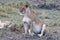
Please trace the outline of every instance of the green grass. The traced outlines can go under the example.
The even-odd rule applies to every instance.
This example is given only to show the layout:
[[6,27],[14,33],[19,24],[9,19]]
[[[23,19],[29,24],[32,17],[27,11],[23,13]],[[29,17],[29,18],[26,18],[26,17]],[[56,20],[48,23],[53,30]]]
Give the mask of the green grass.
[[16,10],[17,10],[19,9],[8,6],[4,6],[4,8],[1,4],[0,9],[1,9],[0,12],[0,20],[12,20],[17,23],[20,24],[21,24],[21,18],[19,14],[18,14]]
[[[19,9],[17,7],[19,6],[15,5],[14,5],[10,3],[3,5],[0,6],[0,20],[13,20],[14,22],[20,24],[18,25],[22,24],[22,20],[21,17],[23,17],[19,15],[18,12]],[[46,24],[51,24],[55,23],[59,24],[60,22],[60,11],[49,10],[45,10],[41,9],[40,10],[36,9],[33,10],[38,14],[40,15],[38,16],[41,16],[45,19],[43,19]],[[25,0],[21,0],[17,3],[15,4],[19,4],[21,2],[25,3],[27,1]],[[43,17],[50,17],[50,19],[46,19]],[[42,13],[41,15],[39,14]],[[29,2],[29,1],[28,0],[28,2]],[[9,6],[9,4],[10,4],[10,5]],[[15,6],[16,6],[16,7],[15,8]]]

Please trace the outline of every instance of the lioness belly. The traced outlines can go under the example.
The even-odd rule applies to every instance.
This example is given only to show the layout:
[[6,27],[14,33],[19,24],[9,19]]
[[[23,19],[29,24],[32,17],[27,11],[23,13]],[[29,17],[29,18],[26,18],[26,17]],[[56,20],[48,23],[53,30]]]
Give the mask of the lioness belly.
[[41,33],[41,29],[37,26],[39,25],[34,25],[33,28],[33,32],[36,34],[40,34]]

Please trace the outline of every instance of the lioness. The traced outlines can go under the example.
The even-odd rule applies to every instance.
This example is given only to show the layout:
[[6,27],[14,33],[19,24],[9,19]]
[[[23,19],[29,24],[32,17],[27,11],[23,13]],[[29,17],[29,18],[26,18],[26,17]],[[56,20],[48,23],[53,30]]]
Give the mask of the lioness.
[[[39,19],[37,15],[32,11],[28,5],[25,5],[21,6],[20,4],[20,9],[21,7],[20,12],[21,12],[20,15],[22,12],[23,17],[24,15],[23,20],[24,24],[25,34],[27,34],[29,32],[30,35],[38,35],[39,37],[43,36],[44,33],[46,29],[46,24],[45,24],[41,21]],[[30,27],[29,28],[29,26],[30,26]]]
[[16,22],[15,24],[12,20],[10,21],[4,21],[0,20],[0,29],[5,28],[9,28],[14,27],[14,24],[16,27]]

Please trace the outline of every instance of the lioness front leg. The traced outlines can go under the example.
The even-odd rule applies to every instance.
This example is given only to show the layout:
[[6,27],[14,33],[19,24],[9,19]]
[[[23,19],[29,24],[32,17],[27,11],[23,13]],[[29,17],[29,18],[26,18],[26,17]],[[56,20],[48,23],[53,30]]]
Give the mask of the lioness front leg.
[[28,32],[28,24],[24,23],[24,34],[27,34]]

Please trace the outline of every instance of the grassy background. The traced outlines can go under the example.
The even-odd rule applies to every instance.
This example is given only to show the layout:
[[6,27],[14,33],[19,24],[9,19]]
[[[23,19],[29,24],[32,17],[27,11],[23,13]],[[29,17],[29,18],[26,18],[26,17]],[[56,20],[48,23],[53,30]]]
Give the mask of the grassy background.
[[[0,5],[0,20],[12,20],[17,23],[20,24],[22,23],[21,19],[22,15],[21,17],[18,13],[19,10],[17,5],[15,3],[15,5],[11,3],[7,3],[3,5]],[[37,15],[38,13],[38,16],[41,16],[46,24],[50,24],[53,23],[51,24],[55,23],[59,24],[60,22],[60,11],[52,10],[47,10],[39,9],[41,10],[36,9],[32,9],[36,12]],[[49,17],[51,19],[46,19],[45,17]],[[19,4],[19,3],[18,2],[18,4]]]
[[[19,15],[18,13],[19,12],[18,6],[20,2],[22,2],[24,3],[27,1],[32,5],[33,3],[30,2],[29,0],[17,0],[16,2],[15,0],[10,0],[10,1],[7,0],[7,1],[4,2],[4,0],[0,0],[0,2],[2,1],[2,2],[4,2],[4,3],[0,3],[0,20],[9,20],[10,21],[10,20],[13,20],[13,22],[17,23],[18,24],[21,25],[22,24],[22,16]],[[33,9],[33,11],[35,11],[36,13],[39,16],[40,19],[42,19],[44,21],[44,23],[46,23],[46,25],[49,25],[47,26],[47,31],[52,32],[56,30],[57,31],[57,30],[60,30],[60,11],[57,11],[57,10]],[[2,31],[2,32],[0,32],[1,35],[2,35],[6,33],[3,33],[3,31],[6,31],[4,30]],[[11,1],[13,1],[11,2]],[[55,26],[57,26],[55,27]],[[7,2],[7,3],[6,2]],[[2,33],[3,33],[3,34]]]

